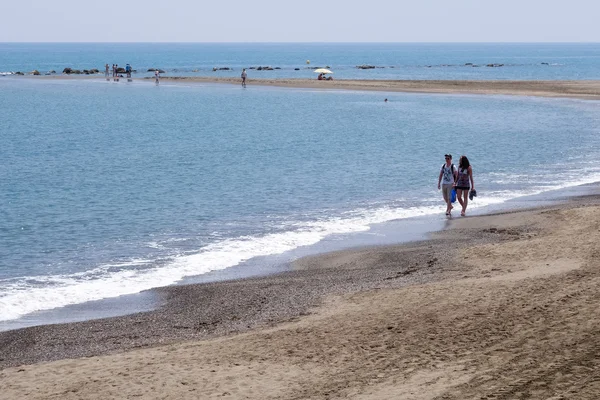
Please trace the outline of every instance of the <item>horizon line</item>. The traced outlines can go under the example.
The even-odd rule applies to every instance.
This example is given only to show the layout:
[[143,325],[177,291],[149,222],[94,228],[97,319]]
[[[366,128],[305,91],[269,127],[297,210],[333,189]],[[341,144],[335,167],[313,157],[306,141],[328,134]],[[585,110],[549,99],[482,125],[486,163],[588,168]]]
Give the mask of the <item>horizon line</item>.
[[269,41],[220,41],[216,42],[206,41],[121,41],[114,42],[105,41],[0,41],[0,44],[600,44],[600,41],[400,41],[396,42],[392,41],[334,41],[330,42],[310,41],[287,41],[283,42]]

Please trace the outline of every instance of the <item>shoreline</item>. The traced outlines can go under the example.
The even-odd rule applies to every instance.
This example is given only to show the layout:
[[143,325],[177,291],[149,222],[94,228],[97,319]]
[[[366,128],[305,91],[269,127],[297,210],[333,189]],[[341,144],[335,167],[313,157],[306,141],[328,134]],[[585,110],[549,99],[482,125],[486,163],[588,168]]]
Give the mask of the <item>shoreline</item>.
[[[521,81],[483,80],[365,80],[343,79],[328,81],[319,81],[315,79],[289,78],[256,78],[249,77],[247,81],[248,87],[257,86],[263,86],[304,89],[342,90],[436,94],[507,95],[558,98],[570,98],[586,100],[600,100],[600,80],[571,80],[541,81],[525,80]],[[160,81],[173,82],[200,83],[240,85],[241,78],[217,77],[161,76]],[[60,79],[83,80],[105,80],[104,76],[86,76],[54,75],[56,76],[24,77],[17,77],[13,79],[27,79],[50,80]],[[133,82],[153,82],[154,77],[134,77]],[[112,77],[108,80],[112,82]],[[125,80],[128,78],[119,78]]]
[[[158,310],[121,317],[0,332],[0,381],[7,381],[7,398],[21,398],[33,382],[42,396],[50,392],[73,398],[85,398],[100,393],[109,396],[111,390],[144,391],[143,385],[132,384],[130,374],[144,373],[144,365],[151,365],[165,398],[182,398],[235,391],[257,379],[254,391],[236,393],[263,399],[267,393],[282,393],[283,398],[314,398],[328,394],[361,398],[389,398],[390,393],[403,393],[411,398],[432,398],[435,392],[456,399],[491,393],[518,385],[522,376],[545,381],[544,393],[559,393],[560,386],[581,384],[578,366],[593,368],[599,346],[589,332],[596,331],[600,323],[593,313],[600,274],[597,270],[600,198],[596,186],[593,195],[575,197],[562,204],[451,220],[449,228],[433,234],[431,239],[406,244],[345,250],[297,260],[294,271],[263,277],[156,289],[166,305]],[[194,358],[194,367],[173,382],[162,372],[169,365],[190,369],[186,356]],[[577,351],[563,345],[564,341],[577,343]],[[105,384],[107,373],[117,389]],[[482,370],[488,370],[492,378],[483,379]],[[59,380],[48,371],[60,369]],[[240,381],[236,384],[227,383],[232,375]],[[182,386],[178,380],[195,381]],[[422,397],[409,396],[424,390]],[[534,368],[526,359],[537,360]],[[561,378],[553,374],[556,369],[563,374]],[[254,374],[262,369],[267,375]]]
[[[394,245],[401,245],[425,240],[434,233],[445,229],[449,222],[448,218],[442,216],[440,211],[439,217],[433,214],[383,222],[372,225],[369,231],[363,233],[359,232],[346,237],[341,241],[333,236],[313,245],[297,248],[281,254],[249,260],[223,270],[212,271],[206,274],[188,277],[179,282],[168,286],[181,286],[264,277],[290,271],[292,263],[299,259],[315,257],[335,252]],[[68,305],[52,309],[35,312],[14,320],[0,322],[0,333],[9,331],[38,326],[81,322],[125,316],[155,310],[160,307],[160,298],[155,291],[162,287],[156,287],[133,294]],[[549,206],[567,201],[571,198],[587,195],[597,184],[585,184],[571,188],[569,196],[562,195],[562,191],[551,191],[510,200],[504,203],[479,207],[471,205],[470,216],[477,216],[515,211],[525,209]]]

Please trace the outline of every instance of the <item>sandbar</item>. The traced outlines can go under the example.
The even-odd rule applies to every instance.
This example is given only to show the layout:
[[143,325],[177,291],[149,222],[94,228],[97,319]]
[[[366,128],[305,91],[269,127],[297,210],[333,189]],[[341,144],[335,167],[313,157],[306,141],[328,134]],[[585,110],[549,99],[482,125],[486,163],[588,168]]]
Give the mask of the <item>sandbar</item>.
[[[416,93],[468,94],[489,95],[511,95],[549,97],[561,97],[596,100],[600,99],[600,80],[578,81],[509,81],[491,80],[487,81],[479,80],[348,80],[344,79],[328,81],[319,81],[315,79],[288,79],[284,78],[270,79],[262,78],[256,79],[248,78],[247,83],[249,85],[315,89],[331,89],[361,91],[401,92]],[[236,78],[198,77],[164,77],[160,80],[190,82],[240,84],[240,79]]]
[[[366,91],[420,93],[455,94],[531,96],[542,97],[573,98],[591,100],[600,100],[600,80],[472,80],[369,80],[335,79],[331,81],[319,81],[315,79],[287,78],[255,78],[251,76],[247,79],[248,88],[254,86],[269,86],[289,88],[350,90],[355,91]],[[209,83],[241,85],[241,78],[227,77],[196,77],[163,75],[160,80],[164,82]],[[54,76],[24,77],[13,77],[10,79],[88,79],[105,80],[97,75],[52,75]],[[154,77],[140,78],[135,76],[132,81],[141,81],[154,84]],[[120,82],[125,82],[127,78],[120,78]],[[112,76],[109,81],[114,82]]]

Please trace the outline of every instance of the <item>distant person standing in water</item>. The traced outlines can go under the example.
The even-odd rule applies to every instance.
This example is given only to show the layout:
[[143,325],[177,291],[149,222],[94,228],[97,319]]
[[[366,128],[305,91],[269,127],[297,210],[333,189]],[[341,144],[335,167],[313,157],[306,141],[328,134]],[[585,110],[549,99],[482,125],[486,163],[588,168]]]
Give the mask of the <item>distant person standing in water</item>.
[[154,74],[155,76],[155,84],[158,85],[159,85],[159,83],[160,75],[158,70],[155,70]]
[[247,76],[246,69],[244,68],[241,74],[242,83],[241,83],[244,88],[246,87],[246,80]]
[[105,65],[105,77],[108,81],[109,77],[109,66],[107,62]]
[[441,189],[442,190],[443,198],[447,206],[446,211],[446,215],[451,215],[452,205],[452,191],[454,184],[457,175],[455,166],[452,163],[452,154],[445,154],[445,162],[442,166],[440,172],[438,180],[438,190]]
[[455,186],[457,194],[457,198],[462,207],[461,216],[465,216],[469,198],[468,199],[469,191],[470,190],[476,191],[475,190],[472,172],[472,168],[468,159],[465,155],[462,155],[459,160],[458,173],[458,177]]

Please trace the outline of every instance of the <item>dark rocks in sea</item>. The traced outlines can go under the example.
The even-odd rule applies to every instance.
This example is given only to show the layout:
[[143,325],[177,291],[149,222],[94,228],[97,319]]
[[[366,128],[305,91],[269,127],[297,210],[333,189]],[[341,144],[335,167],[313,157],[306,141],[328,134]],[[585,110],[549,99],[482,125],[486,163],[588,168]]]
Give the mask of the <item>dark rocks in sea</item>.
[[65,68],[62,73],[65,74],[69,75],[72,74],[81,74],[86,72],[77,69],[67,68]]
[[218,67],[213,67],[213,72],[216,71],[228,71],[233,69],[229,67],[222,67],[216,68]]
[[463,65],[468,66],[473,66],[473,63],[466,63]]
[[31,72],[31,74],[37,76],[41,75],[39,71],[37,70],[35,70]]
[[274,68],[269,66],[259,66],[255,69],[258,71],[264,70],[265,71],[269,71],[274,70]]
[[299,68],[294,68],[294,70],[298,71],[301,69]]
[[492,63],[493,64],[488,64],[485,66],[490,67],[500,67],[504,66],[504,64]]
[[50,72],[49,70],[49,74],[56,74],[56,71],[55,70],[51,70]]
[[377,67],[373,65],[358,65],[360,66],[356,66],[356,68],[361,69],[374,69]]
[[549,65],[549,63],[547,62],[542,62],[541,65]]
[[18,71],[14,73],[14,75],[18,75],[22,76],[26,74],[22,73],[24,72]]
[[165,73],[165,71],[161,69],[155,68],[151,68],[146,71],[148,72],[153,72],[158,71],[160,73]]

